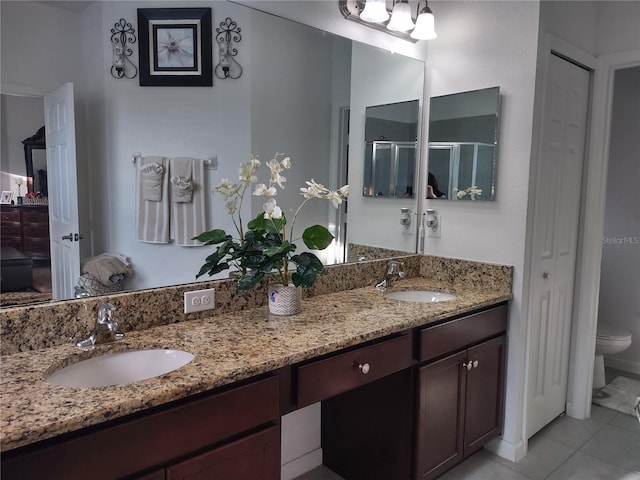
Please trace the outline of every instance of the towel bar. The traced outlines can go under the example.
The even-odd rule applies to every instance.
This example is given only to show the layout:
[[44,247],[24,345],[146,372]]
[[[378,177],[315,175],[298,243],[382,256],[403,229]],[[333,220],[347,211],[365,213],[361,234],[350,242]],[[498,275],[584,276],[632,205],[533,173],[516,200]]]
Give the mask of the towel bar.
[[[203,162],[207,169],[214,170],[218,169],[218,160],[216,154],[210,154],[207,159],[203,159]],[[138,158],[142,157],[141,152],[134,152],[132,156],[131,161],[135,166]]]

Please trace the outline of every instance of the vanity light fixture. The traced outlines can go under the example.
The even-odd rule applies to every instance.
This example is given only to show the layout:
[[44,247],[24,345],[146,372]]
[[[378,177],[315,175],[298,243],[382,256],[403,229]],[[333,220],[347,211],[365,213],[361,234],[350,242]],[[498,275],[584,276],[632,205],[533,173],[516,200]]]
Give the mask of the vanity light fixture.
[[215,74],[217,78],[224,79],[228,78],[237,79],[242,75],[243,70],[241,65],[234,59],[238,52],[237,48],[235,48],[234,43],[239,43],[242,39],[240,26],[228,16],[216,29],[216,38],[219,48],[219,62],[215,68]]
[[433,12],[428,6],[428,0],[418,0],[417,3],[415,24],[411,14],[411,8],[408,0],[393,0],[392,11],[388,10],[386,6],[386,0],[338,0],[340,10],[345,18],[414,43],[420,40],[429,40],[437,37]]
[[388,30],[406,32],[414,28],[415,25],[411,16],[411,11],[408,0],[394,0],[391,17],[387,27]]
[[420,1],[418,4],[418,15],[416,20],[415,29],[411,32],[410,36],[417,40],[429,40],[437,38],[437,34],[435,30],[435,19],[431,9],[428,7],[427,0],[425,0],[424,7],[420,10]]
[[131,79],[137,77],[138,69],[129,58],[133,53],[130,45],[136,42],[135,28],[122,17],[111,29],[112,61],[110,72],[113,77],[118,79],[123,78]]
[[386,0],[368,0],[365,4],[364,8],[359,16],[362,21],[373,23],[380,23],[385,22],[389,20],[390,16],[386,8]]

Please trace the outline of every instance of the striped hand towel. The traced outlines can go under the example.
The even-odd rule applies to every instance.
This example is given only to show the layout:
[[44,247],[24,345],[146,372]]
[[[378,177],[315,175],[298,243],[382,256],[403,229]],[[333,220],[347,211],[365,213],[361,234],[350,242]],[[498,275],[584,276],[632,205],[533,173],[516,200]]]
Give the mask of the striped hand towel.
[[[169,227],[170,229],[168,178],[169,158],[156,156],[138,158],[137,166],[136,197],[136,224],[137,239],[142,242],[153,243],[169,243]],[[145,183],[143,172],[151,170],[162,173],[161,185],[154,185],[153,197],[149,195],[149,185]],[[146,199],[153,198],[153,200]]]
[[207,230],[206,201],[206,174],[203,160],[199,159],[177,157],[170,160],[171,178],[191,179],[192,192],[190,201],[185,201],[183,193],[176,195],[180,190],[173,185],[171,203],[171,235],[177,246],[202,246],[202,243],[191,239],[195,236]]

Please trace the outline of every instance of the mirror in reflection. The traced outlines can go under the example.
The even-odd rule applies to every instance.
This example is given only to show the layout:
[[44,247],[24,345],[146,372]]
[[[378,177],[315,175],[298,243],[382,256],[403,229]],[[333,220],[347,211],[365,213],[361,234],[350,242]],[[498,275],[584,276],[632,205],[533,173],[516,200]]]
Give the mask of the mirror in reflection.
[[413,198],[414,194],[418,145],[417,141],[418,135],[419,101],[415,100],[384,105],[366,107],[365,132],[365,155],[363,187],[363,196],[370,197]]
[[493,200],[495,195],[495,181],[500,98],[499,87],[491,88],[435,97],[430,100],[428,157],[428,178],[427,199],[444,199],[468,201]]
[[22,143],[24,145],[25,161],[27,180],[27,193],[32,193],[39,194],[43,197],[48,197],[47,180],[47,175],[45,131],[45,127],[42,125],[34,135],[23,140]]

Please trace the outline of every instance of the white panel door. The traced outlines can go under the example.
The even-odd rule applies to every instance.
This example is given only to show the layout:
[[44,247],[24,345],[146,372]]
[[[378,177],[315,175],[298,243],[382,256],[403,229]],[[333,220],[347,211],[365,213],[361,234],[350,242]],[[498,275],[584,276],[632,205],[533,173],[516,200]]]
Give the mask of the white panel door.
[[52,93],[45,96],[45,123],[47,158],[51,254],[52,294],[54,299],[65,299],[74,298],[74,287],[80,274],[79,229],[77,190],[74,102],[73,84],[67,83]]
[[534,229],[531,271],[531,297],[529,307],[529,328],[527,411],[527,439],[565,411],[566,403],[572,309],[584,150],[587,126],[590,72],[551,53],[544,104],[544,122],[536,172],[534,211]]

